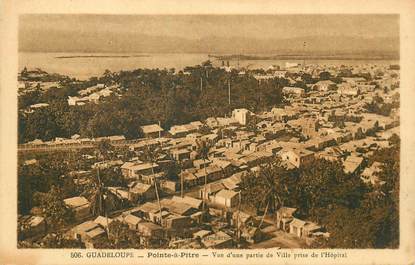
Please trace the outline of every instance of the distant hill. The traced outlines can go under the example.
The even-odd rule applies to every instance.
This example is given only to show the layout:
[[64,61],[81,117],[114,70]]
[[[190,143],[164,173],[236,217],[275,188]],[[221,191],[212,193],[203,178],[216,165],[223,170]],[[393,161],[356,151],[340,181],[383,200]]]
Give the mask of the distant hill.
[[[19,33],[19,51],[28,52],[93,52],[104,53],[108,52],[115,53],[121,52],[136,53],[203,53],[218,54],[222,53],[235,54],[279,54],[283,53],[320,54],[328,55],[345,54],[399,54],[399,38],[388,37],[368,38],[360,37],[340,36],[288,38],[281,36],[268,36],[261,39],[246,37],[231,37],[227,38],[211,36],[199,39],[189,39],[176,37],[156,36],[145,35],[138,33],[101,32],[49,31],[42,30],[30,31],[21,29]],[[307,42],[304,49],[304,42]]]

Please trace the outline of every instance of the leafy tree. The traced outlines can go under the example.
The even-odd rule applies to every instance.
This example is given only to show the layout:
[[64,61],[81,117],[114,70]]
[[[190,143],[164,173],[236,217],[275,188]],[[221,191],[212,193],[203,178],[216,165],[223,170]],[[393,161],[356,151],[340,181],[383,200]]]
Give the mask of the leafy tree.
[[202,125],[199,129],[199,133],[204,134],[202,135],[210,134],[211,132],[210,128],[206,125]]
[[164,170],[166,173],[166,177],[172,180],[177,180],[179,175],[181,171],[182,165],[180,161],[178,161],[172,160],[172,162],[168,164],[166,168]]
[[33,205],[33,186],[34,186],[32,178],[25,172],[22,172],[21,167],[19,167],[18,178],[18,212],[21,214],[25,214],[29,212]]
[[223,138],[232,138],[236,137],[236,135],[235,131],[225,128],[224,129],[220,129],[220,131],[218,133],[219,136]]
[[257,124],[259,121],[257,117],[256,116],[252,116],[248,121],[246,127],[248,131],[252,132],[257,133],[259,130],[257,126]]
[[400,145],[400,137],[398,135],[394,133],[388,140],[391,145]]
[[[319,242],[318,246],[342,248],[397,248],[399,243],[399,149],[395,146],[390,148],[378,150],[369,160],[370,163],[374,161],[384,163],[378,177],[382,180],[386,181],[386,185],[370,188],[362,186],[357,176],[348,176],[332,170],[334,165],[325,164],[327,175],[319,173],[322,169],[322,164],[317,162],[314,176],[317,181],[313,183],[313,179],[302,176],[299,188],[302,192],[300,197],[310,204],[308,208],[308,216],[324,225],[330,233],[330,237],[327,242]],[[311,188],[304,190],[304,185]]]
[[397,223],[396,213],[391,212],[394,208],[385,205],[372,208],[361,208],[351,209],[344,207],[336,207],[331,209],[324,220],[326,227],[330,233],[330,237],[328,241],[328,247],[345,248],[374,248],[397,247],[399,240],[399,231]]
[[38,201],[39,206],[42,208],[48,224],[49,224],[53,227],[59,227],[66,224],[73,222],[74,218],[73,212],[68,208],[66,206],[63,200],[63,193],[61,189],[53,185],[48,193],[42,193],[38,192],[34,195],[34,199]]
[[317,221],[320,221],[326,213],[323,209],[327,209],[336,205],[354,208],[359,207],[359,203],[363,196],[365,191],[365,186],[359,179],[344,173],[343,168],[340,162],[327,161],[322,159],[319,159],[314,162],[312,167],[302,169],[300,181],[298,184],[299,193],[298,205],[302,215],[308,216]]
[[140,243],[140,238],[139,234],[135,231],[130,230],[127,224],[122,223],[117,220],[113,220],[109,225],[109,239],[112,246],[117,249],[133,248],[138,249],[143,248],[143,247]]
[[[103,185],[107,187],[127,187],[127,181],[122,174],[122,173],[119,167],[113,167],[115,168],[100,169],[99,172],[101,180]],[[97,173],[96,171],[92,173]]]
[[114,148],[109,140],[105,139],[100,141],[99,141],[97,145],[97,148],[99,152],[99,156],[107,160],[111,159],[111,153],[113,152]]
[[311,74],[305,73],[301,75],[301,77],[303,81],[307,84],[312,84],[314,81]]
[[66,103],[67,100],[69,96],[76,96],[78,91],[74,86],[66,85],[65,85],[61,87],[52,87],[43,93],[40,100],[43,102],[47,102],[60,101]]
[[26,160],[19,156],[18,175],[18,207],[19,213],[24,214],[28,213],[33,206],[36,206],[36,202],[33,199],[33,194],[37,192],[47,193],[53,185],[62,189],[63,194],[70,194],[72,191],[70,185],[70,179],[62,177],[67,170],[67,165],[61,161],[63,161],[61,156],[57,154],[49,154],[46,156],[37,157],[37,163],[30,165],[24,165],[24,163],[19,161],[24,161]]
[[[131,71],[122,71],[117,73],[106,71],[103,76],[80,82],[63,77],[56,76],[62,87],[58,89],[51,89],[46,92],[35,90],[32,94],[19,96],[20,109],[42,101],[49,103],[49,107],[39,109],[29,114],[19,111],[19,142],[25,142],[36,139],[49,140],[59,137],[69,137],[77,132],[83,137],[96,137],[122,134],[130,139],[142,136],[138,129],[142,125],[150,124],[160,121],[166,129],[175,124],[183,124],[196,120],[202,120],[212,116],[224,116],[230,113],[231,109],[244,107],[255,112],[283,103],[282,88],[289,83],[286,78],[275,78],[258,84],[257,80],[249,75],[239,75],[235,72],[227,73],[222,69],[213,67],[208,61],[200,65],[187,68],[191,75],[179,75],[167,70],[152,69],[138,69]],[[108,97],[98,104],[87,104],[83,106],[67,106],[67,96],[73,96],[80,90],[98,84],[96,83],[115,84],[121,86],[117,91],[121,97],[114,96]],[[231,105],[228,104],[228,80],[231,80]],[[204,90],[200,92],[200,82],[201,78]]]
[[42,247],[47,248],[75,248],[79,249],[80,248],[84,248],[82,241],[74,239],[69,238],[63,234],[59,232],[55,232],[45,236],[41,241],[41,243]]

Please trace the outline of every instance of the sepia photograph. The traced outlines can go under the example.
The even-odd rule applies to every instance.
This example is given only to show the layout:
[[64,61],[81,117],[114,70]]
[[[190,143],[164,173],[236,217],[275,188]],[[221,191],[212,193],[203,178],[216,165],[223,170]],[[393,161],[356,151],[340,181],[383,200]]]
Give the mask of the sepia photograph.
[[22,14],[18,16],[17,137],[17,202],[16,236],[18,249],[48,248],[93,249],[398,249],[400,245],[400,14],[197,14],[191,15],[69,14]]
[[10,265],[169,264],[312,265],[392,265],[415,264],[415,137],[415,83],[413,71],[415,67],[415,2],[386,0],[289,1],[255,0],[62,0],[58,3],[48,0],[0,1],[0,211],[0,264]]

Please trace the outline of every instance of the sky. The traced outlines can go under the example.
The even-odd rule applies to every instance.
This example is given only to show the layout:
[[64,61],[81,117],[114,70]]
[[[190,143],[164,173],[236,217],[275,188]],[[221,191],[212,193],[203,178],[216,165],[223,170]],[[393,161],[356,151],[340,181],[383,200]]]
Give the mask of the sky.
[[[136,43],[140,41],[135,39],[143,39],[143,44],[148,39],[154,37],[153,42],[164,42],[168,45],[173,42],[172,49],[181,39],[195,42],[204,39],[215,39],[219,41],[223,39],[242,38],[256,39],[262,41],[280,39],[312,37],[355,38],[375,39],[380,38],[389,38],[399,39],[399,15],[279,15],[71,15],[22,15],[19,20],[19,30],[20,50],[41,49],[41,43],[51,41],[47,38],[65,38],[69,43],[73,40],[75,44],[84,38],[84,45],[91,50],[100,49],[99,44],[91,43],[94,36],[99,39],[107,35],[109,39],[113,38],[117,42],[126,35],[126,39],[133,38]],[[52,39],[57,46],[55,50],[71,49],[70,45]],[[52,44],[44,43],[44,49],[54,49]],[[209,49],[210,45],[214,45],[214,41],[206,47],[198,47],[202,49]],[[187,44],[191,46],[191,42]]]

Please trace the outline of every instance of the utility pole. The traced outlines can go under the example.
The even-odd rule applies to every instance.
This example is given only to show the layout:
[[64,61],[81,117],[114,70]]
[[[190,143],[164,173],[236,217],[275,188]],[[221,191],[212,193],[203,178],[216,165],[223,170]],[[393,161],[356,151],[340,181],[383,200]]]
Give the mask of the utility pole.
[[[159,129],[159,140],[161,137],[161,132]],[[161,123],[159,120],[158,123],[159,127],[161,127]]]
[[258,228],[261,229],[261,227],[263,223],[265,217],[267,213],[269,204],[269,200],[268,202],[265,209],[264,213],[262,217]]
[[228,104],[231,105],[231,89],[230,78],[229,76],[228,83]]
[[181,196],[183,199],[184,195],[184,176],[183,172],[180,172],[181,184]]
[[241,199],[241,191],[239,191],[238,196],[238,205],[237,222],[237,241],[239,245],[240,237],[240,215]]
[[303,67],[305,70],[305,55],[306,57],[305,51],[306,47],[306,43],[304,40],[303,47],[303,57],[304,55],[303,60]]
[[203,80],[201,75],[200,80],[200,89],[202,93],[203,90]]

